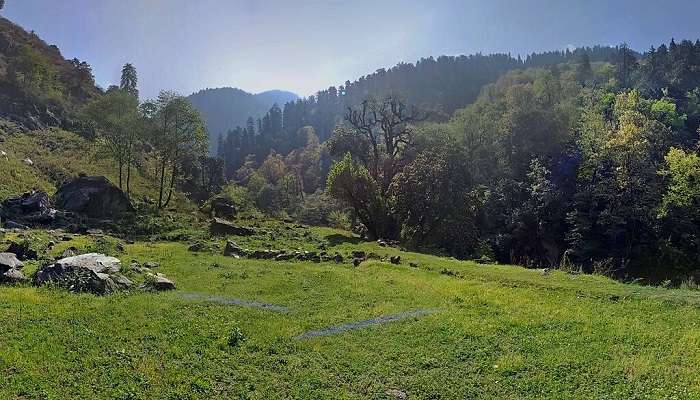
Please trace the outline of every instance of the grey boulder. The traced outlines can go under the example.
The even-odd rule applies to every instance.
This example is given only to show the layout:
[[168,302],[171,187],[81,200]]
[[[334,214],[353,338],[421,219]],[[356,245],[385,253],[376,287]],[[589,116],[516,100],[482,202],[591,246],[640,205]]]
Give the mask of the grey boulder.
[[90,253],[61,259],[40,269],[34,277],[34,283],[38,285],[54,284],[74,292],[87,292],[100,295],[109,294],[131,286],[131,282],[120,274],[121,266],[119,259],[96,253]]

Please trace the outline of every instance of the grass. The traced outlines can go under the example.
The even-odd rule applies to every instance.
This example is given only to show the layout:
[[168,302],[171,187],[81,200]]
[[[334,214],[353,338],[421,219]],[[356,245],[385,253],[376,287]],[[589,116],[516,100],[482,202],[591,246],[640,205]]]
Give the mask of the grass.
[[[58,242],[46,257],[56,256],[69,246],[112,253],[128,265],[131,260],[160,262],[159,269],[179,285],[175,292],[153,294],[139,292],[101,297],[71,294],[54,288],[0,287],[0,399],[102,398],[107,399],[280,399],[284,398],[375,399],[389,398],[387,390],[398,389],[417,399],[472,398],[515,399],[531,398],[662,399],[700,399],[700,295],[697,291],[624,285],[599,276],[572,275],[557,271],[547,275],[517,267],[480,265],[379,247],[376,243],[361,242],[340,230],[289,228],[278,223],[260,221],[260,227],[276,232],[248,239],[233,238],[242,245],[258,248],[308,248],[324,243],[330,252],[362,249],[382,255],[402,255],[402,266],[370,260],[355,268],[349,264],[237,260],[212,253],[188,253],[187,242],[137,242],[118,253],[115,239],[80,236],[69,242]],[[294,338],[305,332],[386,315],[421,309],[438,309],[434,314],[319,338],[300,340]],[[252,300],[285,306],[293,310],[288,314],[188,299],[184,293],[198,293]],[[46,232],[31,232],[35,243],[46,243],[50,238]],[[39,263],[30,263],[26,270],[33,271]]]
[[[119,182],[117,164],[93,141],[89,141],[74,133],[53,128],[42,131],[34,131],[29,134],[17,134],[4,136],[4,142],[0,142],[0,150],[7,152],[7,158],[0,157],[0,201],[30,190],[41,189],[53,195],[62,183],[81,174],[106,176],[115,186]],[[138,171],[154,171],[153,160],[145,159],[140,161],[143,165],[139,170],[133,169],[131,187],[133,198],[140,201],[143,197],[157,198],[157,188],[154,177],[150,177]],[[181,194],[176,194],[172,204],[179,209],[192,208]],[[34,163],[30,166],[24,163],[27,157]]]

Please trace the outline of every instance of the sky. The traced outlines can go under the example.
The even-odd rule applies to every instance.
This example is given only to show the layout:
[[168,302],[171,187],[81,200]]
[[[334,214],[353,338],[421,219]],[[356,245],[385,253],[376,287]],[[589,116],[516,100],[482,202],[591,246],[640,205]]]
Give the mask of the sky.
[[56,44],[66,58],[78,58],[91,64],[97,83],[104,87],[119,82],[121,65],[130,61],[137,68],[142,98],[152,98],[161,90],[174,90],[186,95],[204,88],[232,86],[254,93],[272,89],[288,90],[304,96],[401,62],[414,62],[421,57],[481,53],[509,53],[513,55],[591,45],[615,45],[624,42],[639,51],[672,39],[700,39],[700,0],[452,0],[73,0],[7,0],[1,15],[36,33],[50,44]]

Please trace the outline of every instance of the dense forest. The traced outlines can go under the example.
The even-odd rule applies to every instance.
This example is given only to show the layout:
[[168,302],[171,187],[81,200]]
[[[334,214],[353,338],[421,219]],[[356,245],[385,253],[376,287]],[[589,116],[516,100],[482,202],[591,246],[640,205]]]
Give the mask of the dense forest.
[[[592,62],[615,62],[620,53],[618,48],[597,46],[587,48],[531,54],[524,59],[506,54],[431,57],[422,59],[413,64],[405,63],[364,76],[353,82],[347,81],[339,87],[331,87],[307,98],[275,105],[261,118],[250,115],[251,121],[223,132],[220,123],[209,127],[212,138],[219,136],[218,154],[225,158],[229,172],[234,171],[244,163],[247,155],[254,153],[259,163],[272,150],[285,154],[301,145],[304,139],[296,136],[300,128],[312,125],[321,142],[325,142],[332,134],[336,126],[343,123],[347,108],[359,104],[369,97],[379,98],[391,95],[399,97],[409,104],[419,106],[430,113],[431,120],[446,120],[456,110],[472,103],[478,96],[483,86],[494,82],[508,71],[519,69],[543,67],[575,62],[585,56]],[[220,111],[221,119],[231,112]]]
[[448,253],[458,257],[542,267],[558,267],[601,273],[622,278],[685,279],[696,271],[700,255],[700,222],[697,218],[700,196],[696,188],[700,165],[697,153],[700,121],[700,42],[674,41],[639,55],[622,46],[607,54],[611,62],[592,62],[588,51],[561,59],[566,62],[531,68],[513,68],[494,83],[485,86],[474,103],[455,111],[447,122],[430,120],[432,110],[398,95],[370,96],[349,106],[326,142],[313,124],[296,131],[291,137],[285,133],[286,111],[274,106],[258,125],[251,120],[246,128],[236,129],[220,147],[224,159],[232,137],[235,146],[265,146],[242,153],[250,154],[236,170],[228,169],[232,179],[244,186],[260,207],[272,212],[286,211],[306,218],[338,221],[343,211],[350,211],[348,223],[371,238],[399,239],[416,249]]

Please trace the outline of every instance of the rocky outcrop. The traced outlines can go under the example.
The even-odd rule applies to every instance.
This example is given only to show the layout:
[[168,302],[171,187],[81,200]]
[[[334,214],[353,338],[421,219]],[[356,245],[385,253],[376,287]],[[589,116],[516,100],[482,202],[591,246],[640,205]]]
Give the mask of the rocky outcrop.
[[233,223],[220,218],[214,218],[210,224],[210,232],[214,235],[224,235],[247,236],[251,236],[256,234],[256,231],[250,228],[238,226]]
[[222,218],[230,218],[235,217],[237,213],[237,209],[235,203],[229,199],[224,197],[217,197],[211,200],[211,209],[212,213],[215,217]]
[[0,206],[0,217],[7,222],[4,224],[9,228],[15,228],[24,226],[28,224],[47,224],[53,222],[56,218],[56,210],[52,209],[50,199],[47,193],[43,191],[31,191],[23,194],[17,197],[6,199]]
[[121,266],[119,259],[96,253],[90,253],[61,259],[40,269],[34,277],[34,283],[38,285],[53,284],[67,289],[74,292],[87,292],[101,295],[108,294],[131,287],[131,283],[127,278],[120,274]]
[[22,272],[23,264],[13,253],[0,253],[0,283],[8,283],[12,284],[24,282],[26,278]]
[[134,211],[132,205],[124,192],[115,186],[106,178],[102,176],[81,176],[61,186],[57,192],[55,198],[56,206],[64,210],[73,212],[95,218],[111,218],[115,216]]

